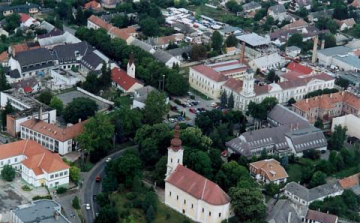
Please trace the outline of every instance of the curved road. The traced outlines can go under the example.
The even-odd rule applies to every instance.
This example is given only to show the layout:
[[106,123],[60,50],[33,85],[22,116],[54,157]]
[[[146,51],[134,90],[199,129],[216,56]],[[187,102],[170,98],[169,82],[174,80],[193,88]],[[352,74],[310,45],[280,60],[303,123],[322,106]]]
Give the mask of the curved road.
[[[80,191],[80,197],[82,205],[82,211],[84,215],[85,222],[88,223],[93,223],[95,216],[96,213],[99,212],[99,206],[93,200],[93,195],[98,195],[101,191],[101,183],[97,183],[95,180],[97,175],[98,176],[99,176],[103,179],[105,175],[105,170],[106,162],[105,160],[110,157],[113,159],[115,159],[123,155],[123,153],[129,149],[124,149],[109,155],[100,161],[92,168],[90,172],[87,173],[83,181],[82,187]],[[84,205],[86,204],[90,204],[91,209],[90,210],[86,210]]]

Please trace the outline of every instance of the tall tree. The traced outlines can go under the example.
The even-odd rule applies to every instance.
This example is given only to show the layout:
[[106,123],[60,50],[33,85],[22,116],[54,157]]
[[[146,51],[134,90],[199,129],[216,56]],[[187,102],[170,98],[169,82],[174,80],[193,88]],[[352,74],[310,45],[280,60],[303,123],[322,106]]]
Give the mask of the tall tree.
[[220,55],[222,47],[223,43],[223,38],[221,34],[217,31],[216,31],[214,32],[213,33],[211,39],[211,45],[214,51],[218,52]]
[[14,110],[14,109],[11,104],[10,101],[7,101],[6,105],[3,111],[1,111],[2,125],[3,128],[6,127],[7,123],[7,115],[12,113]]
[[0,65],[0,91],[3,91],[11,88],[10,84],[8,82],[4,71],[2,67]]
[[107,66],[106,62],[104,61],[102,66],[101,71],[102,74],[100,78],[99,79],[99,80],[101,84],[103,89],[106,89],[111,86],[112,81],[111,77],[111,73],[110,66]]
[[120,137],[120,140],[122,136],[127,137],[133,137],[138,129],[142,126],[141,120],[142,116],[142,115],[139,111],[135,109],[131,109],[127,107],[123,106],[115,111],[112,116],[112,122],[113,124],[114,122],[116,135]]
[[119,182],[125,183],[126,188],[131,188],[133,184],[133,181],[136,176],[141,176],[141,168],[142,166],[141,161],[138,156],[133,153],[135,152],[126,152],[125,155],[120,157],[115,161],[114,170],[115,175]]
[[58,116],[62,114],[63,110],[63,102],[58,98],[54,96],[54,98],[53,96],[50,102],[50,105],[49,106],[54,109],[56,109],[57,115]]
[[71,123],[77,123],[79,119],[84,120],[88,119],[89,117],[94,116],[98,108],[98,106],[95,101],[92,100],[88,98],[75,98],[73,101],[68,104],[63,113],[63,116],[66,122]]
[[196,149],[185,149],[184,158],[184,163],[187,167],[200,174],[206,177],[211,179],[212,177],[212,168],[211,161],[207,153]]
[[276,74],[274,70],[269,70],[271,71],[267,74],[266,79],[267,81],[272,82],[278,82],[280,79]]
[[192,60],[196,61],[204,59],[207,57],[207,50],[205,46],[201,45],[194,45],[192,49],[191,54],[190,56]]
[[114,134],[114,126],[112,125],[108,116],[102,113],[98,113],[93,117],[85,124],[84,128],[84,132],[77,137],[80,147],[86,151],[93,152],[97,150],[104,150],[106,151],[111,148],[112,144],[112,137]]
[[226,191],[228,191],[231,187],[235,187],[239,181],[247,181],[251,182],[251,179],[249,173],[245,167],[240,165],[236,162],[234,161],[230,161],[232,162],[224,163],[221,167],[215,178],[216,182],[218,183],[220,187]]
[[174,72],[170,72],[167,76],[166,79],[166,83],[165,87],[167,92],[172,95],[176,96],[180,96],[184,95],[188,92],[189,88],[189,82],[183,76],[178,73]]
[[293,34],[288,40],[288,46],[295,46],[302,47],[303,41],[303,36],[301,34],[297,33]]
[[314,173],[310,182],[309,186],[311,187],[315,187],[326,183],[326,174],[320,171],[318,171]]
[[228,108],[233,109],[234,107],[234,98],[233,93],[232,91],[229,97],[228,101],[227,105],[228,103]]
[[336,125],[334,129],[334,131],[329,142],[330,145],[329,145],[331,149],[337,150],[341,150],[341,149],[343,146],[343,144],[346,139],[346,134],[347,130],[346,126],[344,127],[343,127],[340,125]]
[[228,47],[232,47],[237,46],[238,42],[238,40],[235,35],[232,34],[228,36],[226,40],[226,46]]
[[220,106],[224,108],[225,106],[226,108],[227,102],[228,100],[226,91],[223,91],[220,98]]
[[42,91],[38,97],[37,95],[37,100],[38,100],[43,103],[47,105],[49,105],[53,96],[51,92],[49,91],[43,91],[43,93]]
[[167,103],[167,98],[165,94],[157,91],[151,91],[148,95],[147,99],[145,101],[145,106],[143,112],[143,117],[145,122],[149,124],[154,124],[162,122],[164,116],[168,113],[169,109],[169,107]]

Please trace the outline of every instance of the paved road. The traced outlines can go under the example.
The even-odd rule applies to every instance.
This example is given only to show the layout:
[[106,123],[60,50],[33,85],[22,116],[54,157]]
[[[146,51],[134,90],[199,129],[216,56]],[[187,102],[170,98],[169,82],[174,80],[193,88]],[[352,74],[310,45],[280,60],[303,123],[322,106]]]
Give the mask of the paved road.
[[[96,212],[99,212],[99,206],[93,200],[93,195],[98,195],[101,191],[101,183],[96,183],[95,178],[96,180],[96,176],[101,176],[101,178],[104,178],[105,174],[104,170],[106,165],[106,161],[105,161],[109,156],[113,159],[117,158],[123,155],[123,153],[128,149],[124,149],[116,152],[106,157],[96,164],[92,169],[85,177],[82,188],[80,192],[80,197],[82,204],[82,210],[84,214],[84,218],[86,223],[91,223],[94,221]],[[86,210],[85,208],[85,204],[90,204],[91,209],[90,210]]]

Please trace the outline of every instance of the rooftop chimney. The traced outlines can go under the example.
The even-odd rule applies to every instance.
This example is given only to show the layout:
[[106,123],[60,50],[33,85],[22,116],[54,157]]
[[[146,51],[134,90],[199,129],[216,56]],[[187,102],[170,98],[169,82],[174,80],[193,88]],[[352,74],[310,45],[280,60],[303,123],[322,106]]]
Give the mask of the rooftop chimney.
[[324,49],[325,47],[325,42],[324,38],[321,42],[321,49]]
[[318,40],[318,36],[316,36],[314,40],[313,50],[312,59],[312,63],[315,63],[317,58],[316,59],[317,55],[317,50]]
[[42,120],[42,106],[40,106],[39,113],[39,120]]
[[245,63],[245,42],[242,43],[240,58],[240,63]]

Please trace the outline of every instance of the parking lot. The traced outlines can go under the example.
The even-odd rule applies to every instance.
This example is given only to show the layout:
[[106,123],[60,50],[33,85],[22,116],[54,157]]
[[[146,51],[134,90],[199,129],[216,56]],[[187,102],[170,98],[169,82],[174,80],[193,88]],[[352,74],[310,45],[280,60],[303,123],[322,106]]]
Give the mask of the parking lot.
[[28,203],[28,200],[24,197],[15,192],[13,188],[9,185],[7,184],[3,184],[5,185],[0,185],[0,213],[4,213],[22,204]]

